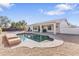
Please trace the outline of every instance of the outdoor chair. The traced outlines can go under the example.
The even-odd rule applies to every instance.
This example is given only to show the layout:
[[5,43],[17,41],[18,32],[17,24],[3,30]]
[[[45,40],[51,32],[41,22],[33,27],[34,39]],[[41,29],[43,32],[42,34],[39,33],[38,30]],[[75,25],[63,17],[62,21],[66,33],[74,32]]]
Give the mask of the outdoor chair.
[[2,41],[2,45],[3,43],[4,47],[10,47],[20,44],[21,42],[20,38],[19,38],[15,35],[12,34],[8,35],[4,35]]

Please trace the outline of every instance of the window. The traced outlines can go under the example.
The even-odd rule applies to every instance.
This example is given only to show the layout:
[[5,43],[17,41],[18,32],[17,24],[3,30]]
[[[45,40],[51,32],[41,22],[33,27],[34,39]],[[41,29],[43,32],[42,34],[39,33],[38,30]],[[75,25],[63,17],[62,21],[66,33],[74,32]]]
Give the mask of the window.
[[48,30],[51,30],[51,26],[48,26]]
[[37,27],[33,27],[34,30],[37,30]]
[[56,28],[60,27],[58,26],[60,25],[56,25]]
[[56,28],[59,28],[60,24],[58,22],[56,25]]

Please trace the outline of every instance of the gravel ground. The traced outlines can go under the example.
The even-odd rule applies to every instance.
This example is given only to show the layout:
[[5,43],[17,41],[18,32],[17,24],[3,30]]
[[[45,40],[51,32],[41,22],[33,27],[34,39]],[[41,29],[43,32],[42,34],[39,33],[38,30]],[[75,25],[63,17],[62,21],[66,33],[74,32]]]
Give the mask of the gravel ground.
[[0,48],[0,55],[4,56],[8,55],[7,56],[11,55],[9,56],[26,56],[24,55],[29,56],[70,56],[68,55],[72,56],[75,55],[79,55],[79,50],[78,52],[79,48],[79,45],[77,44],[72,43],[68,42],[65,42],[64,44],[58,47],[52,48],[31,48],[33,49],[25,47],[20,47],[13,49],[4,49]]

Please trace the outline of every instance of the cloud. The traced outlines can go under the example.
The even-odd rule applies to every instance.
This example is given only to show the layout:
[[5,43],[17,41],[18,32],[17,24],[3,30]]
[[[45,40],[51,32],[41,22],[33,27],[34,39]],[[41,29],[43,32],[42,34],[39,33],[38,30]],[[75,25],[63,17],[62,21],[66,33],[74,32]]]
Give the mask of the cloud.
[[8,8],[13,6],[14,5],[16,4],[6,3],[0,3],[1,8],[2,7],[4,7]]
[[59,10],[72,10],[78,5],[76,4],[59,4],[54,7],[57,8]]
[[47,11],[44,12],[43,10],[44,14],[49,15],[61,15],[66,13],[66,11],[75,9],[77,5],[78,4],[58,4],[53,7],[55,9]]
[[49,11],[44,14],[51,15],[61,15],[65,13],[66,12],[60,11],[56,10],[58,11]]
[[5,7],[6,8],[9,8],[15,5],[16,4],[10,3],[0,3],[0,11],[3,11]]

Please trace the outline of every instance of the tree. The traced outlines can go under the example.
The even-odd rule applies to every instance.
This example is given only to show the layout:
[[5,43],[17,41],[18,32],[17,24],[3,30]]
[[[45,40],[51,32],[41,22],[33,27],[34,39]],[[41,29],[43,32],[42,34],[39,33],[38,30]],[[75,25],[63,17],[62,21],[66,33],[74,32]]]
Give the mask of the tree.
[[24,31],[26,29],[27,23],[23,20],[21,21],[19,21],[20,28],[21,27]]
[[14,22],[11,23],[11,28],[16,28],[16,23]]
[[0,16],[0,27],[5,28],[9,27],[10,21],[8,17],[6,16]]
[[21,22],[20,20],[17,24],[20,29],[25,30],[27,25],[27,24],[23,19]]
[[11,23],[11,28],[15,28],[21,30],[25,30],[27,25],[27,24],[23,19],[22,21],[14,22]]

